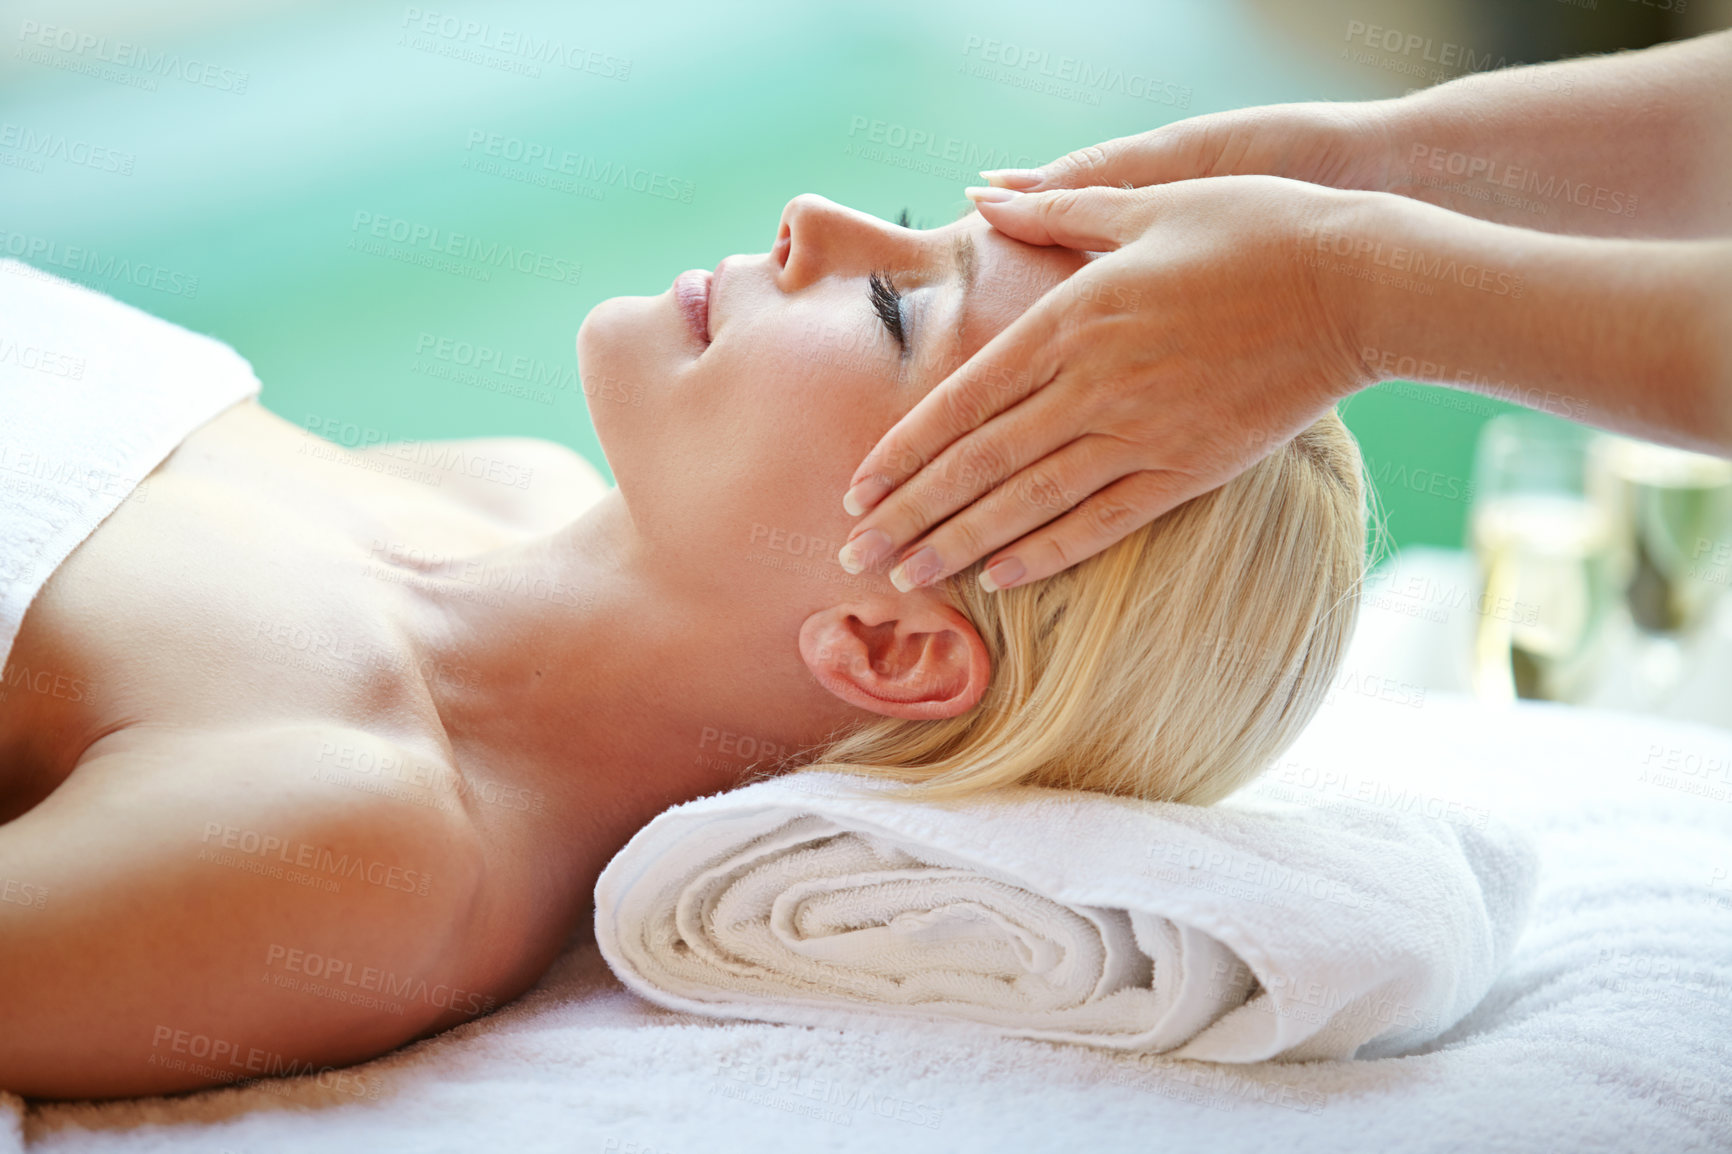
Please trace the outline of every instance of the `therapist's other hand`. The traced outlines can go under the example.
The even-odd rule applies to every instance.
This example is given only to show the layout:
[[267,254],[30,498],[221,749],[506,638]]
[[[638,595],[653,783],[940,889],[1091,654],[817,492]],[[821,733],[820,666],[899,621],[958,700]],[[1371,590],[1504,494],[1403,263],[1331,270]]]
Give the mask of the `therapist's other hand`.
[[1272,175],[1343,189],[1384,190],[1391,178],[1393,101],[1354,103],[1298,103],[1231,110],[1198,116],[1145,132],[1081,148],[1034,170],[1011,169],[982,172],[990,184],[1017,191],[1044,191],[1101,185],[1139,187],[1205,177],[1235,175]]
[[881,439],[857,470],[843,504],[851,514],[866,512],[838,556],[851,573],[898,557],[889,575],[899,589],[928,585],[998,551],[980,577],[987,589],[1006,588],[1047,577],[1101,551],[1172,508],[1233,478],[1319,418],[1338,399],[1371,382],[1352,330],[1357,280],[1308,265],[1306,237],[1351,229],[1358,195],[1274,177],[1246,176],[1195,180],[1134,190],[1104,187],[1030,194],[988,193],[1009,198],[979,206],[993,227],[1020,240],[1104,253],[1052,290],[929,393]]

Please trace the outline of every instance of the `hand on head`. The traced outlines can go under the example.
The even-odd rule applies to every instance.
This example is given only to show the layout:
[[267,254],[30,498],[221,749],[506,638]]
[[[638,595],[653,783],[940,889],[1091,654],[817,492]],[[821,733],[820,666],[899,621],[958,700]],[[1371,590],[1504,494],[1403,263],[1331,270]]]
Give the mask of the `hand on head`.
[[1732,30],[1631,53],[1474,74],[1394,100],[1284,105],[1214,113],[1078,150],[1039,169],[985,172],[995,188],[970,190],[985,220],[1026,243],[1104,251],[967,361],[884,434],[851,477],[843,506],[902,560],[898,585],[929,583],[990,557],[981,579],[989,590],[1044,578],[1096,553],[1179,504],[1237,476],[1390,364],[1417,364],[1428,383],[1547,397],[1568,389],[1574,419],[1706,452],[1732,452],[1724,302],[1732,275],[1732,209],[1719,176],[1732,161],[1725,119],[1732,102]]
[[1104,253],[1045,295],[909,411],[878,443],[855,474],[845,502],[849,513],[865,513],[853,535],[876,529],[888,535],[905,563],[890,574],[902,588],[939,581],[997,550],[981,581],[1000,589],[1047,577],[1106,548],[1172,508],[1231,479],[1318,419],[1336,400],[1369,381],[1354,338],[1325,307],[1317,270],[1305,261],[1305,238],[1353,209],[1351,195],[1277,177],[1229,176],[1135,189],[1103,187],[1023,193],[997,189],[971,190],[983,217],[1001,232],[1023,242]]

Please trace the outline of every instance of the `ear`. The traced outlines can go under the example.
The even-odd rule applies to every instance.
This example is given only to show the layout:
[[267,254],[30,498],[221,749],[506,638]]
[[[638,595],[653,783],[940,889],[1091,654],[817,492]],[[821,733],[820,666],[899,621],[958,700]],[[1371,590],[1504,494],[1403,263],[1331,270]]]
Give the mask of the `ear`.
[[884,716],[926,720],[954,717],[971,709],[985,692],[990,674],[990,660],[983,642],[968,620],[946,603],[926,594],[838,605],[811,614],[801,627],[799,645],[807,667],[823,686],[843,701]]

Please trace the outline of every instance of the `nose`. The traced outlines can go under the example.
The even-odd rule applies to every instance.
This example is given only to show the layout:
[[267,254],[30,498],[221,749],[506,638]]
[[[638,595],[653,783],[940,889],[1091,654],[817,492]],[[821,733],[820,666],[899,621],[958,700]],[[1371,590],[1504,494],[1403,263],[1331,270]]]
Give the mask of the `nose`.
[[829,274],[866,272],[894,262],[899,246],[905,243],[897,234],[907,231],[814,194],[802,194],[792,199],[784,209],[772,257],[780,266],[777,283],[784,292],[794,292]]

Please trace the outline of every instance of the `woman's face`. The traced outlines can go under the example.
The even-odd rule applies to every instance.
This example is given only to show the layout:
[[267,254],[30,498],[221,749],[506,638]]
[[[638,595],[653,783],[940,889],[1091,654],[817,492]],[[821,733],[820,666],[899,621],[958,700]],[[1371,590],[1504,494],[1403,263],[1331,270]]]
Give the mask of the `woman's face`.
[[848,576],[834,558],[854,522],[841,505],[852,472],[881,435],[934,386],[1086,258],[1072,250],[1024,245],[992,230],[977,214],[932,231],[901,228],[811,194],[789,202],[770,253],[728,257],[712,273],[684,272],[662,296],[611,298],[590,311],[577,336],[578,358],[594,424],[641,543],[666,559],[665,571],[713,591],[720,585],[737,598],[759,598],[788,612],[808,612],[868,585],[892,591],[883,570]]

